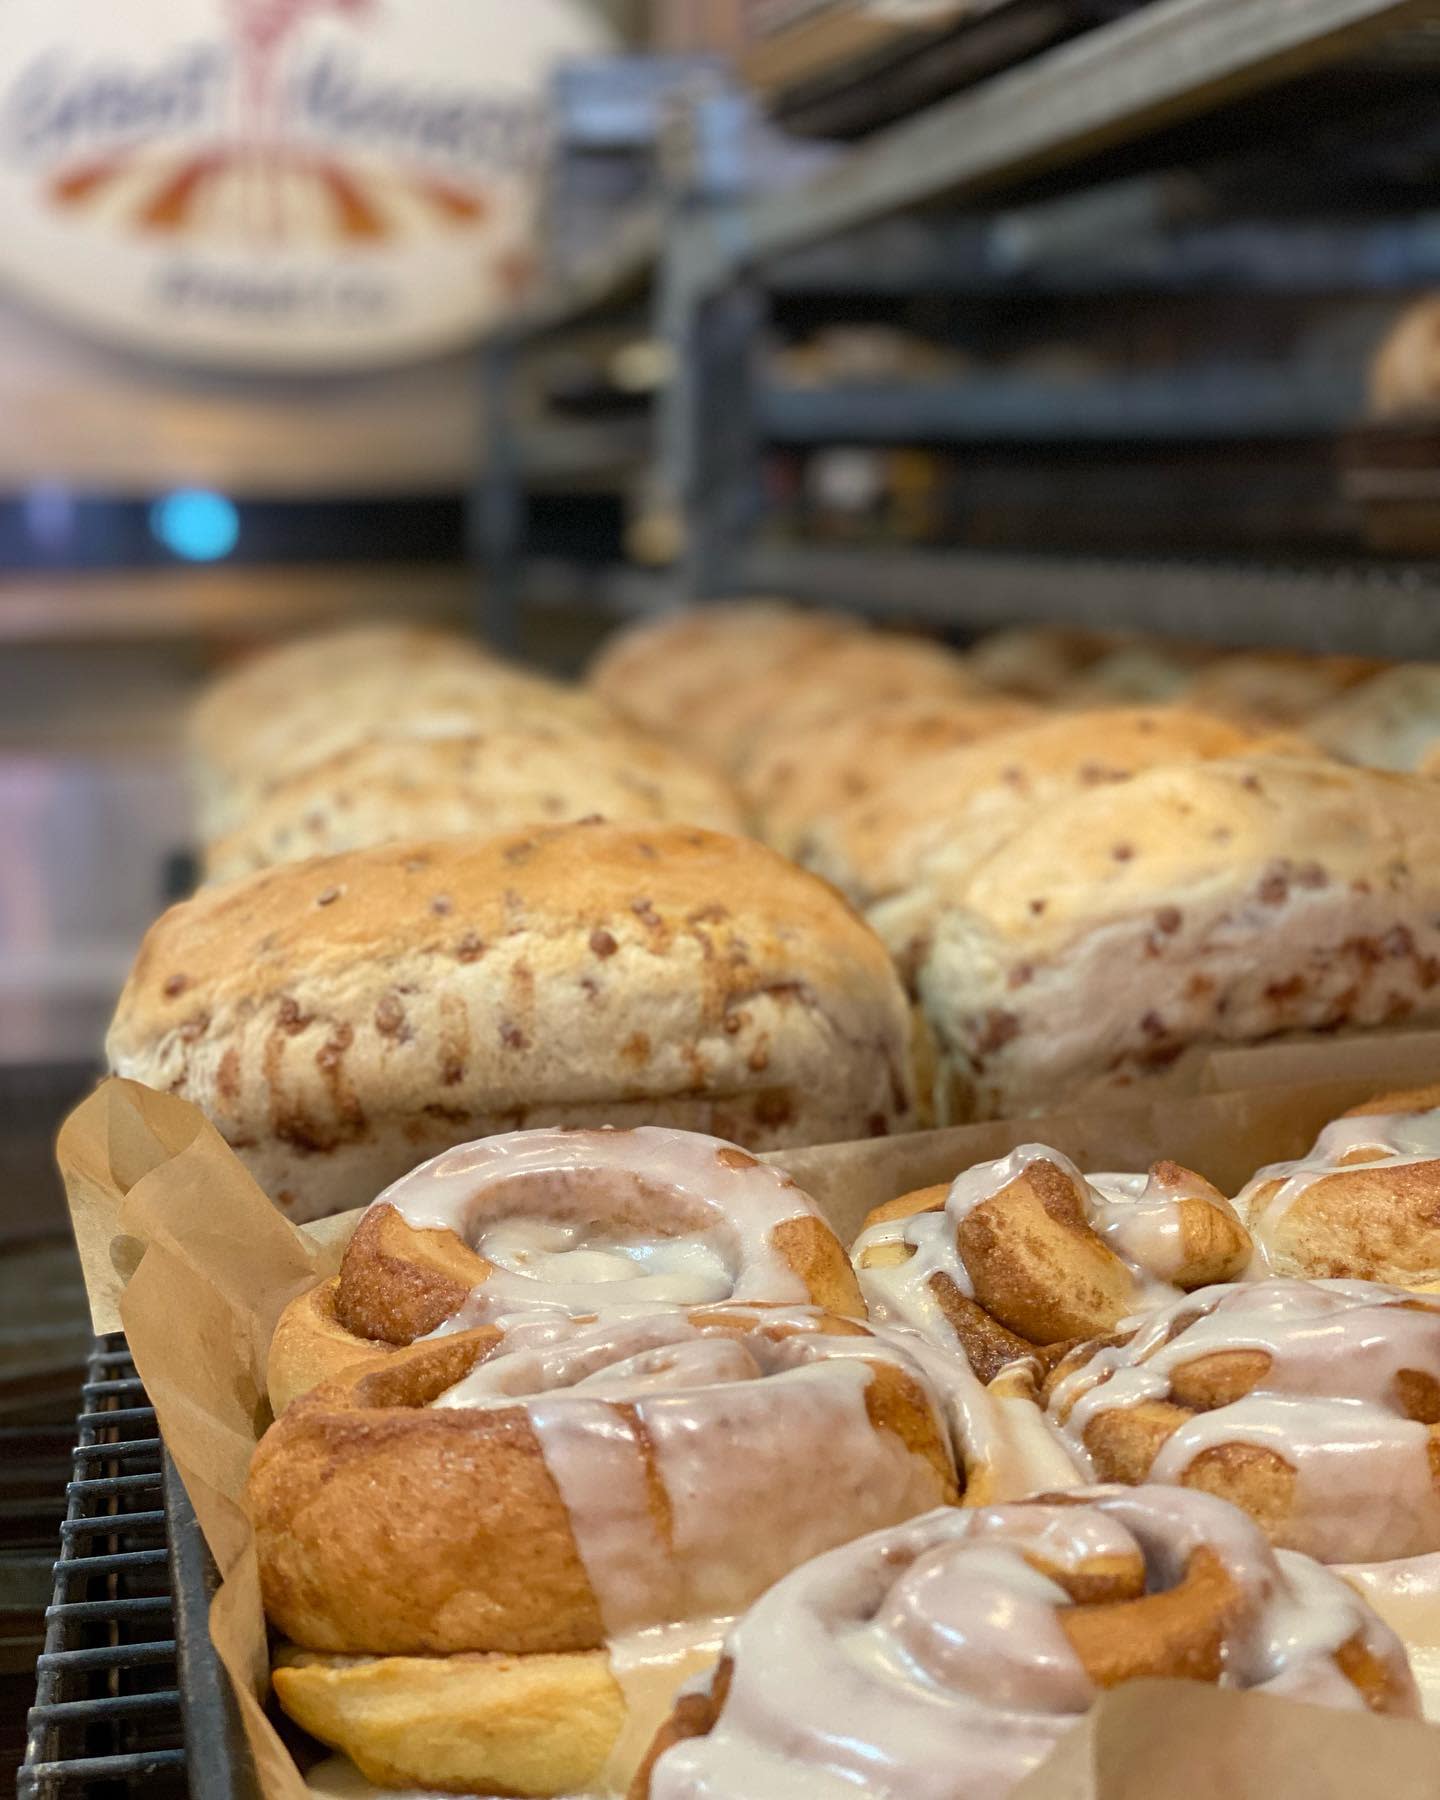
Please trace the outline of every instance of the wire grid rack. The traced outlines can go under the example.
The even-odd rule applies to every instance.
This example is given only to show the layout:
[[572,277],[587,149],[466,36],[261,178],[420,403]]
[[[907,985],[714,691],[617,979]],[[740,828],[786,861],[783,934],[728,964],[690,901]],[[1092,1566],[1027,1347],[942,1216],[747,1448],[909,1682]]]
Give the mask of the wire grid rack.
[[29,1715],[26,1756],[17,1781],[20,1800],[68,1800],[79,1792],[97,1800],[143,1792],[148,1800],[163,1800],[188,1793],[163,1490],[163,1457],[157,1424],[122,1335],[98,1338],[87,1364],[58,1562],[37,1674],[36,1702]]

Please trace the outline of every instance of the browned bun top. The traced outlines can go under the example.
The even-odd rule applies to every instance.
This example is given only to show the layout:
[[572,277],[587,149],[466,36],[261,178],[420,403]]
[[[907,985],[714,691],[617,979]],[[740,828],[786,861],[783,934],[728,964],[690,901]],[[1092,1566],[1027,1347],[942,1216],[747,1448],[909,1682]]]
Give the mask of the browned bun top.
[[713,755],[723,754],[732,739],[731,709],[759,679],[822,644],[864,629],[858,623],[837,615],[808,611],[778,600],[741,600],[712,603],[638,622],[606,641],[587,674],[590,688],[613,707],[642,726]]
[[[117,1007],[108,1046],[115,1071],[185,1095],[211,1114],[273,1194],[285,1190],[309,1216],[368,1200],[386,1182],[446,1145],[533,1123],[680,1123],[759,1148],[890,1131],[910,1123],[906,1005],[883,945],[829,887],[757,844],[688,826],[581,823],[474,839],[399,844],[282,866],[203,891],[167,912],[149,931]],[[356,1165],[323,1200],[300,1197],[344,1151]],[[285,1155],[298,1157],[299,1189]]]
[[478,645],[453,633],[435,628],[393,621],[370,623],[304,635],[250,656],[209,683],[191,713],[190,734],[196,753],[207,756],[224,755],[233,736],[250,731],[258,714],[277,711],[331,683],[370,669],[389,668],[411,672],[463,662],[486,663],[488,659]]
[[205,862],[208,879],[223,880],[277,863],[407,839],[486,833],[597,815],[614,820],[677,820],[741,834],[745,828],[741,802],[723,777],[667,745],[631,731],[587,732],[535,722],[443,737],[376,735],[339,751],[314,767],[272,781],[247,809],[243,823],[210,844]]

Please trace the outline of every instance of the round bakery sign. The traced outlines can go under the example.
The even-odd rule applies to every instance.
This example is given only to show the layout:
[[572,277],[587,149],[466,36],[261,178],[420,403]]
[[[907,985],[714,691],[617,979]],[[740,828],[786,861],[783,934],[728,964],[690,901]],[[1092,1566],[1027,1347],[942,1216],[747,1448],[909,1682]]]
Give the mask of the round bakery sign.
[[605,48],[604,32],[577,0],[0,0],[0,279],[91,331],[163,355],[238,367],[307,369],[366,365],[437,352],[477,334],[527,283],[544,146],[546,81],[557,60]]

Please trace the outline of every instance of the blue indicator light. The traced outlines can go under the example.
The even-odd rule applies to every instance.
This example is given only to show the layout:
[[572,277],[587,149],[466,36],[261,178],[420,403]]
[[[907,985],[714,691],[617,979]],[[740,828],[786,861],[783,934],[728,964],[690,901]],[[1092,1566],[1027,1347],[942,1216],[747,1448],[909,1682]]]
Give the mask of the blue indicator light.
[[150,524],[153,535],[176,556],[186,561],[207,562],[223,559],[235,549],[240,535],[239,513],[234,503],[223,495],[204,489],[174,491],[158,500],[151,509]]

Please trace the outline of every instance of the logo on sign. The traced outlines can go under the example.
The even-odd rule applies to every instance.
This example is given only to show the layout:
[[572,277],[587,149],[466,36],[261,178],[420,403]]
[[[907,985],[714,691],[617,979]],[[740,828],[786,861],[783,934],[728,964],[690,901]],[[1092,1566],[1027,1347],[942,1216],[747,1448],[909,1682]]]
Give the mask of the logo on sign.
[[545,146],[545,82],[555,59],[596,50],[595,27],[563,0],[361,0],[135,0],[97,15],[97,0],[12,0],[0,20],[0,67],[15,71],[0,91],[0,202],[21,228],[8,252],[0,242],[0,270],[89,324],[163,352],[278,367],[365,362],[441,348],[470,336],[524,288],[533,267],[532,226]]

